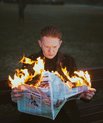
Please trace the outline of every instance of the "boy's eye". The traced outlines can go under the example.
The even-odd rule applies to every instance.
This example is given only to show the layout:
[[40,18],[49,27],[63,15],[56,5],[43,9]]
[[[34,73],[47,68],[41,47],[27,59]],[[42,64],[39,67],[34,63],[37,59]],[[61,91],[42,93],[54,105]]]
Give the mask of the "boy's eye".
[[56,46],[52,47],[55,48],[56,48]]
[[46,48],[49,48],[47,45]]

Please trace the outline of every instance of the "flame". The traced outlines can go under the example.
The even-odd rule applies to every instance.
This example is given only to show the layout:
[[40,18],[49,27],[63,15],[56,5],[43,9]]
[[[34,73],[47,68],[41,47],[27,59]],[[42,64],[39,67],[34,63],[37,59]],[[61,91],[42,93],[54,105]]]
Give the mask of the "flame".
[[74,85],[72,82],[68,81],[65,82],[65,80],[63,76],[61,75],[56,71],[55,72],[51,71],[56,75],[63,81],[64,81],[65,84],[70,88],[72,88]]
[[28,69],[19,69],[21,70],[17,69],[16,72],[16,74],[15,72],[13,79],[10,75],[9,78],[11,88],[13,88],[18,87],[18,86],[26,83],[27,82],[32,80],[36,75],[40,74],[41,76],[40,75],[40,80],[38,80],[38,84],[35,85],[36,87],[39,86],[40,82],[42,78],[42,74],[44,70],[44,63],[43,59],[39,58],[41,57],[37,58],[37,60],[35,61],[31,60],[31,59],[24,57],[23,57],[20,62],[27,64],[31,64],[29,65],[34,64],[33,68],[34,72],[34,74],[30,74],[28,71]]
[[37,60],[34,65],[33,68],[33,69],[35,72],[33,76],[34,77],[39,74],[41,75],[38,81],[38,83],[36,83],[35,87],[38,87],[40,85],[43,75],[44,70],[45,72],[44,67],[44,62],[42,58],[41,60],[40,56],[38,59],[37,57]]
[[27,69],[20,69],[22,70],[17,69],[15,74],[14,75],[14,79],[11,78],[11,76],[9,76],[9,79],[11,83],[11,86],[12,88],[17,87],[22,84],[23,84],[29,80],[30,77],[31,79],[31,76],[29,74]]
[[37,57],[37,60],[34,65],[33,68],[34,72],[35,70],[35,76],[37,74],[41,74],[44,70],[44,62],[42,58],[41,60],[40,56],[38,59]]
[[31,59],[24,56],[23,57],[20,61],[22,63],[28,64],[32,64],[36,61],[31,60]]
[[74,74],[71,78],[69,74],[69,73],[66,68],[62,68],[62,70],[65,76],[67,77],[68,81],[69,81],[76,84],[75,85],[75,86],[79,86],[88,85],[86,86],[91,87],[91,82],[89,73],[86,71],[74,71]]
[[[9,78],[11,88],[14,88],[19,86],[20,85],[24,84],[29,81],[34,80],[32,79],[38,75],[39,75],[39,78],[37,82],[34,86],[37,87],[39,86],[42,80],[43,74],[44,70],[45,72],[44,65],[45,65],[44,60],[39,57],[35,60],[36,61],[29,59],[31,58],[23,57],[20,62],[23,63],[31,65],[33,65],[32,70],[33,68],[34,73],[32,74],[29,73],[28,69],[19,69],[21,70],[17,69],[16,72],[16,74],[15,72],[13,79],[10,75]],[[69,74],[69,73],[66,68],[65,66],[65,68],[61,68],[61,69],[64,74],[66,78],[66,82],[64,76],[60,75],[57,71],[53,72],[52,70],[52,72],[56,75],[70,88],[74,87],[75,86],[81,86],[85,85],[89,87],[91,87],[91,82],[89,73],[86,71],[75,71],[73,76],[71,78]]]

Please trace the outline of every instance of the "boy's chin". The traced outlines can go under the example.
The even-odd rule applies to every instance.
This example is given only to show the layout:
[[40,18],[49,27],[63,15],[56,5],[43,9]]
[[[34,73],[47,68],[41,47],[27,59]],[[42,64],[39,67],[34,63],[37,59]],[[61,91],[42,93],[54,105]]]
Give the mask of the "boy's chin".
[[52,59],[56,56],[49,56],[46,58],[51,59]]

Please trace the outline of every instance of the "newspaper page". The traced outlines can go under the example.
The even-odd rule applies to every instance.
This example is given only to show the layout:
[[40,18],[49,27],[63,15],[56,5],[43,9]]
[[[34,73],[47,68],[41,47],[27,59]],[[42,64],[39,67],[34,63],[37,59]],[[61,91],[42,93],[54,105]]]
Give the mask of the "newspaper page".
[[[79,86],[75,88],[68,88],[68,86],[57,76],[53,73],[51,73],[47,71],[45,71],[43,77],[44,75],[44,80],[43,80],[38,88],[33,87],[29,85],[23,85],[24,95],[22,99],[17,102],[18,110],[21,112],[28,113],[34,115],[45,117],[54,120],[61,109],[68,99],[69,98],[82,92],[87,90],[88,89],[87,86]],[[46,80],[46,77],[48,77],[48,80]]]

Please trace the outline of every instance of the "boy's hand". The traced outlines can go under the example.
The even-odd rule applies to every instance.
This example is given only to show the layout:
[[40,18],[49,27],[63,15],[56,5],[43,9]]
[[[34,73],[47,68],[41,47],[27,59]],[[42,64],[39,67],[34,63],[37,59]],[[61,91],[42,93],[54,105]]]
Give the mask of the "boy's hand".
[[91,100],[95,94],[96,90],[97,89],[91,88],[87,91],[82,93],[80,96],[81,99]]
[[11,100],[14,102],[16,102],[22,98],[23,96],[22,90],[19,88],[13,88],[11,92]]

